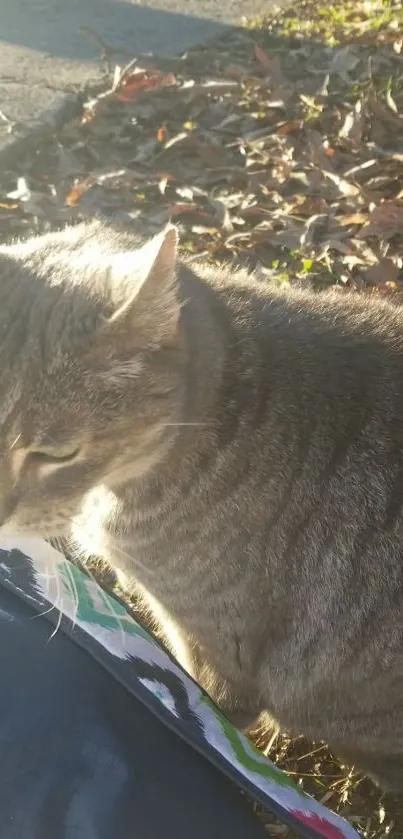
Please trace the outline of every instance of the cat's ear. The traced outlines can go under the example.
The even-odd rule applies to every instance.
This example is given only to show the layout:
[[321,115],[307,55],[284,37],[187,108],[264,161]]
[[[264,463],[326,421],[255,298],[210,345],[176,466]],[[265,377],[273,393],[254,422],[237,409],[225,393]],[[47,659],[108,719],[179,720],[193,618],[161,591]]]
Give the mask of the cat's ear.
[[132,334],[133,339],[144,344],[152,344],[170,342],[176,337],[180,310],[180,303],[178,294],[176,270],[177,264],[178,234],[177,229],[168,225],[162,232],[154,237],[138,250],[118,255],[112,258],[110,269],[118,282],[123,278],[125,298],[117,307],[115,312],[110,316],[108,323],[109,329]]

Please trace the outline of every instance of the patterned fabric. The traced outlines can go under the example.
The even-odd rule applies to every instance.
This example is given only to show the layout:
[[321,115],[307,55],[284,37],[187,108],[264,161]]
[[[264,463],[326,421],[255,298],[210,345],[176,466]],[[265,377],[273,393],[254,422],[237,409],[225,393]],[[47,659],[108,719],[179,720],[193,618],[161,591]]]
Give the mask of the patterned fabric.
[[55,633],[60,627],[90,653],[139,700],[156,713],[159,718],[220,769],[251,797],[268,809],[302,836],[312,839],[358,839],[359,835],[350,824],[306,794],[254,746],[252,742],[229,722],[201,689],[133,618],[119,601],[105,593],[97,583],[44,541],[37,539],[15,538],[0,543],[0,582],[21,596],[55,624]]

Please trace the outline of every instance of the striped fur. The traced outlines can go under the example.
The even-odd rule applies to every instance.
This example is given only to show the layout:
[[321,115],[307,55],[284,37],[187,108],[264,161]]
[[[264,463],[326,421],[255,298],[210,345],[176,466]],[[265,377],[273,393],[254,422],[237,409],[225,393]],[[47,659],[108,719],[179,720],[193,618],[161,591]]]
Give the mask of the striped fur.
[[[351,295],[274,289],[244,274],[204,269],[197,273],[175,262],[175,235],[168,231],[146,250],[134,250],[129,237],[97,225],[47,237],[28,247],[0,250],[1,457],[0,497],[5,525],[54,536],[72,527],[73,538],[83,552],[101,554],[142,597],[179,658],[235,720],[246,726],[265,710],[284,728],[326,741],[377,778],[384,787],[403,791],[403,310],[392,303]],[[45,435],[78,440],[80,460],[46,472],[32,457]],[[17,481],[11,464],[21,447],[25,453]]]

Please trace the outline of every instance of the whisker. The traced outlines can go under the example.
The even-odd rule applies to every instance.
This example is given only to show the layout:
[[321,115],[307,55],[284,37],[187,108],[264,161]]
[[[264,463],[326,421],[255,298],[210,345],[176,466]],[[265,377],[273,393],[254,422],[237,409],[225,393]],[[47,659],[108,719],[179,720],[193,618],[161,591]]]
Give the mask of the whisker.
[[[70,537],[68,547],[76,558],[82,562],[83,562],[86,571],[89,571],[86,561],[88,559],[88,555],[73,538]],[[126,552],[115,543],[112,550],[135,565],[142,565],[136,557]],[[98,558],[106,563],[112,570],[114,565],[101,557]],[[151,568],[147,568],[149,573],[156,574]],[[95,581],[98,582],[96,579],[95,577]]]
[[[134,565],[140,565],[141,567],[141,562],[139,562],[136,558],[117,546],[118,545],[114,545],[113,550],[120,554],[123,557],[134,563]],[[155,571],[149,567],[148,566],[147,572],[155,575]]]
[[75,628],[76,624],[79,605],[79,597],[77,588],[73,573],[70,567],[70,561],[66,559],[66,570],[68,575],[72,593],[73,597],[74,610],[73,614],[71,618],[73,629]]
[[[53,604],[51,604],[49,608],[36,614],[32,616],[31,620],[36,620],[49,614],[55,609],[58,608]],[[43,576],[45,575],[41,575],[39,576]]]
[[20,432],[16,437],[14,441],[13,442],[10,447],[10,451],[13,450],[18,443],[21,438],[22,434]]
[[[49,643],[52,639],[57,633],[60,628],[61,623],[63,615],[62,611],[60,610],[59,605],[61,598],[61,591],[59,583],[58,575],[56,574],[51,578],[56,584],[57,589],[56,594],[56,602],[50,605],[48,609],[40,612],[32,618],[34,620],[38,618],[43,617],[51,613],[55,609],[59,611],[57,622],[54,630],[51,634],[46,643]],[[45,579],[49,580],[49,575],[41,574]]]
[[[84,564],[85,571],[97,586],[106,594],[99,581],[89,567],[86,561],[89,558],[76,542],[70,538],[68,545],[68,549]],[[113,609],[109,607],[109,601],[108,604],[108,614],[113,617],[119,627],[123,650],[125,646],[126,629],[125,631],[124,625],[119,615]],[[103,601],[106,606],[107,601],[103,600]],[[128,558],[132,559],[128,554],[127,555]],[[119,552],[118,548],[115,549]]]
[[176,423],[164,423],[163,426],[166,427],[188,426],[195,426],[199,427],[209,425],[212,423],[185,422],[178,422]]
[[[108,613],[116,622],[119,628],[120,632],[122,647],[123,651],[125,649],[125,645],[126,631],[123,623],[119,615],[111,608],[109,608],[109,602],[104,599],[103,600],[104,606],[108,602]],[[93,573],[90,569],[86,567],[86,571],[90,577],[101,589],[101,591],[105,594],[104,590],[97,579]]]
[[51,634],[48,640],[48,644],[56,635],[59,630],[61,625],[63,614],[61,610],[59,608],[59,613],[57,622],[53,632]]
[[62,618],[62,613],[59,607],[59,605],[61,598],[61,591],[59,579],[57,572],[53,578],[56,584],[56,602],[54,605],[56,609],[58,607],[59,613],[56,625],[54,630],[48,640],[48,644],[52,639],[57,633],[60,627]]

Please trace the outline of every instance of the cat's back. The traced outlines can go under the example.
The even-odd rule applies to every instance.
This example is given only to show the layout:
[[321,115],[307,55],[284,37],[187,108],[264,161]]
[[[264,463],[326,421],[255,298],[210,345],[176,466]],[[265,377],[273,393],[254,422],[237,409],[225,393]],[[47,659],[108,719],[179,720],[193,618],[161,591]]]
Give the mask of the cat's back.
[[[243,582],[245,598],[252,590],[256,612],[271,638],[281,636],[279,663],[285,650],[303,684],[307,665],[313,679],[322,680],[351,667],[344,650],[351,649],[356,670],[370,668],[382,649],[388,655],[402,644],[403,610],[403,307],[397,302],[380,299],[374,295],[275,288],[242,274],[213,276],[206,277],[224,314],[217,321],[217,328],[229,318],[233,337],[221,407],[224,425],[221,431],[221,469],[225,475],[227,523],[218,513],[216,533],[220,556],[228,554],[228,543],[236,563],[248,569]],[[290,688],[279,680],[279,697]],[[273,681],[277,663],[272,649],[273,668],[269,681]],[[215,511],[210,509],[210,528],[214,525]],[[212,468],[213,487],[220,485]],[[301,622],[305,627],[305,635],[298,634]],[[230,395],[231,411],[224,402]],[[271,603],[270,617],[264,604]],[[372,613],[382,620],[371,621]]]
[[[403,349],[403,304],[398,296],[383,299],[377,293],[360,293],[336,287],[326,290],[316,291],[309,287],[302,287],[271,281],[262,281],[246,271],[232,271],[227,268],[216,269],[205,267],[198,270],[196,281],[200,288],[204,286],[214,290],[214,295],[231,314],[235,326],[257,330],[269,326],[279,332],[291,330],[299,337],[308,332],[312,343],[317,339],[336,343],[343,340],[360,346],[365,342],[384,345],[399,352]],[[189,282],[189,271],[184,283]]]
[[269,395],[283,401],[285,410],[289,402],[303,414],[315,410],[315,402],[333,402],[336,414],[371,412],[380,402],[389,406],[392,421],[403,413],[403,307],[398,298],[389,300],[370,293],[362,294],[340,290],[317,291],[263,282],[244,272],[231,272],[227,269],[203,268],[196,276],[185,271],[184,278],[185,298],[200,298],[212,316],[206,321],[205,344],[214,335],[220,335],[226,345],[228,368],[224,379],[231,373],[233,393],[239,393],[240,410],[251,397],[250,390],[254,381],[255,399],[262,401]]

